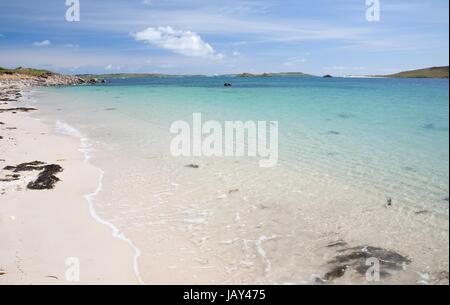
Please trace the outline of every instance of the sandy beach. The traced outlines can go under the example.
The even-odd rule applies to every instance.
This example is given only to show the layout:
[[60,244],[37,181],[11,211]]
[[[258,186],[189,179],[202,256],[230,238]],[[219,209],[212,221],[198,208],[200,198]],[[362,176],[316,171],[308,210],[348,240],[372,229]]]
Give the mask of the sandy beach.
[[[37,110],[13,109],[27,106],[22,96],[24,88],[19,89],[15,82],[4,82],[0,88],[2,101],[0,108],[0,279],[0,285],[13,284],[139,284],[138,279],[133,269],[133,249],[124,241],[114,237],[110,227],[100,223],[93,218],[86,196],[95,193],[99,186],[102,171],[88,163],[80,149],[79,139],[57,134],[52,126],[48,126],[29,115]],[[48,169],[57,164],[62,168],[51,178],[54,183],[53,189],[45,189],[46,185],[37,183],[40,175]],[[21,170],[15,167],[21,164],[38,161],[45,170]],[[43,189],[30,189],[34,181],[34,187]],[[8,165],[11,170],[4,170]]]

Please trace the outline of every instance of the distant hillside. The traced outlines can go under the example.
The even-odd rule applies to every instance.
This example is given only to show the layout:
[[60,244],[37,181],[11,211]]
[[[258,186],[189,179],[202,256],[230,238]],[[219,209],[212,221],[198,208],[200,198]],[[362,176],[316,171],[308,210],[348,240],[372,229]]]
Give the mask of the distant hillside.
[[443,67],[435,67],[423,69],[408,71],[402,72],[395,74],[385,76],[385,77],[398,78],[449,78],[449,69],[448,65]]

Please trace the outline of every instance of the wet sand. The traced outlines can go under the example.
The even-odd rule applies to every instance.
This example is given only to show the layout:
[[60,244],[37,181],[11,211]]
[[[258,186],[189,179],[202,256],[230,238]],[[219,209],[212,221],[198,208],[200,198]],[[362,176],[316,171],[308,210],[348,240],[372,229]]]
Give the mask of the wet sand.
[[[1,95],[0,110],[0,279],[0,285],[9,284],[139,284],[133,268],[133,249],[124,241],[114,237],[110,227],[100,223],[93,218],[86,196],[95,193],[100,183],[101,171],[88,163],[80,149],[80,141],[74,138],[57,134],[53,128],[30,116],[35,110],[26,111],[15,108],[26,107],[26,102],[17,86],[3,84],[0,88]],[[45,189],[45,184],[40,184],[44,189],[30,189],[30,182],[36,182],[43,170],[27,170],[15,172],[13,168],[5,171],[4,167],[39,161],[45,165],[57,165],[61,167],[52,177],[54,184],[53,189]]]

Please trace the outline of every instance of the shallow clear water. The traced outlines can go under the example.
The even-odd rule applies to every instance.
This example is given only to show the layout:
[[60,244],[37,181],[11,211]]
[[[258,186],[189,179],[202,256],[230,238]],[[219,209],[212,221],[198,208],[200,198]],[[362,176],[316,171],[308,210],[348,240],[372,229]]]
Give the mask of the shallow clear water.
[[[410,256],[413,262],[407,272],[396,274],[385,281],[414,283],[420,280],[419,274],[430,274],[431,281],[448,268],[449,118],[449,80],[404,79],[239,78],[203,77],[113,80],[104,85],[43,89],[37,94],[40,117],[69,124],[88,137],[94,149],[91,162],[105,170],[104,189],[95,201],[99,214],[116,225],[141,249],[140,268],[144,281],[152,283],[310,283],[329,268],[327,263],[336,253],[325,246],[337,240],[344,240],[351,246],[367,245],[383,247]],[[170,153],[170,124],[178,119],[191,122],[193,112],[201,112],[204,120],[279,121],[280,162],[274,169],[258,168],[258,158],[173,158]],[[354,275],[344,280],[352,283],[364,281]],[[393,198],[393,207],[386,208],[386,198]],[[199,170],[185,167],[192,163],[200,165]],[[233,88],[223,88],[225,82],[233,82]]]

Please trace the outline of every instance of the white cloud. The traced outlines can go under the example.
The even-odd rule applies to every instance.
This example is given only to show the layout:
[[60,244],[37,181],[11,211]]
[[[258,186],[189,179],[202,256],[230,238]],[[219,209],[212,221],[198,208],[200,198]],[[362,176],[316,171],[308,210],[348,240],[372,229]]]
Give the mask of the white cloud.
[[165,27],[160,26],[158,27],[150,27],[140,32],[134,33],[134,38],[138,41],[143,41],[147,43],[155,45],[161,48],[187,56],[196,57],[208,57],[223,58],[223,55],[215,52],[211,45],[202,40],[202,39],[196,32],[188,31],[176,30],[169,26]]
[[233,56],[239,56],[242,54],[238,51],[234,51],[233,54]]
[[33,43],[33,46],[38,47],[50,46],[51,45],[51,41],[47,40],[43,40],[45,41],[38,41]]
[[152,4],[152,0],[143,0],[142,3],[144,5],[151,5]]

